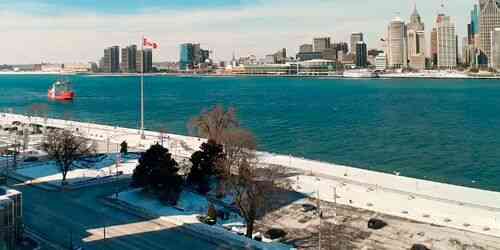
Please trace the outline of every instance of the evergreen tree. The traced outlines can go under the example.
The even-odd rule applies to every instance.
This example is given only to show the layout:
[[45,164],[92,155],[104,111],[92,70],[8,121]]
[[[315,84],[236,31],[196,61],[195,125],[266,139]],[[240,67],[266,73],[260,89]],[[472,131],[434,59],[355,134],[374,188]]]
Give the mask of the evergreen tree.
[[157,144],[150,147],[146,152],[142,154],[139,160],[139,164],[134,171],[132,185],[135,187],[142,187],[148,190],[159,192],[161,195],[162,199],[172,204],[176,204],[178,198],[182,189],[182,185],[183,183],[182,178],[178,173],[179,169],[178,164],[172,157],[168,150],[159,144]]
[[223,145],[218,144],[213,140],[209,140],[208,142],[201,145],[200,150],[193,153],[190,160],[192,164],[190,172],[188,176],[188,184],[195,186],[200,193],[205,194],[210,190],[210,177],[214,176],[218,171],[218,166],[221,162],[224,157]]

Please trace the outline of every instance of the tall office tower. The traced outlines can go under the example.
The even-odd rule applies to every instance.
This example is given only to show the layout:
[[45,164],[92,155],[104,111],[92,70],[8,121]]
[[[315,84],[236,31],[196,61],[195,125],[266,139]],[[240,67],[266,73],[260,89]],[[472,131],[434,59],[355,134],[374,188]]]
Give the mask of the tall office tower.
[[366,68],[367,66],[367,44],[362,41],[358,41],[356,44],[356,66],[360,68]]
[[299,53],[309,53],[313,52],[313,45],[311,44],[302,44],[304,45],[300,45],[299,49]]
[[406,26],[404,22],[399,17],[395,17],[390,23],[388,27],[387,48],[388,66],[391,68],[405,68],[407,65],[406,40]]
[[410,19],[410,23],[407,26],[408,55],[408,58],[410,62],[410,67],[416,69],[420,70],[425,69],[425,26],[421,19],[421,17],[418,12],[415,4],[413,12]]
[[205,50],[201,48],[200,44],[186,43],[185,44],[181,44],[180,49],[180,57],[179,66],[181,70],[190,70],[195,68],[206,62],[209,58],[210,54],[210,50]]
[[432,65],[433,67],[437,67],[438,62],[437,49],[438,42],[437,41],[437,29],[435,28],[433,28],[431,32],[431,59]]
[[121,53],[121,71],[127,73],[133,73],[137,72],[136,60],[137,54],[137,47],[136,45],[132,45],[125,48],[122,48]]
[[456,68],[457,64],[457,38],[455,32],[455,25],[452,21],[450,17],[443,14],[439,14],[437,18],[435,26],[437,31],[437,64],[438,68],[443,69],[451,69]]
[[321,38],[314,38],[313,42],[314,46],[314,52],[321,52],[328,48],[330,48],[331,44],[330,39],[330,37],[323,37]]
[[489,65],[491,66],[491,43],[492,39],[491,35],[495,28],[500,28],[500,3],[494,0],[482,0],[480,4],[481,4],[480,20],[479,23],[480,44],[479,48],[485,55]]
[[495,29],[492,33],[491,53],[492,63],[492,68],[497,69],[495,70],[500,70],[500,28],[495,28]]
[[111,46],[113,47],[106,48],[104,51],[103,63],[103,67],[102,71],[108,73],[116,73],[120,71],[119,62],[120,58],[119,57],[119,46]]
[[137,72],[151,73],[153,71],[152,66],[152,49],[146,49],[142,50],[138,50],[137,53],[136,62],[137,68]]
[[351,32],[350,43],[351,49],[351,53],[356,54],[357,43],[361,41],[364,41],[363,37],[363,33],[359,32],[353,32],[352,34]]
[[462,64],[466,66],[471,66],[472,62],[472,57],[471,59],[472,51],[472,46],[469,42],[469,36],[465,37],[464,36],[462,43]]
[[477,48],[479,47],[479,43],[480,23],[480,9],[479,7],[476,3],[471,13],[470,31],[469,44],[470,44]]
[[180,49],[180,58],[179,65],[181,70],[189,70],[194,68],[194,61],[193,59],[194,55],[193,48],[193,44],[189,43],[184,43],[186,44],[181,44]]
[[201,48],[201,46],[198,42],[197,44],[193,44],[193,61],[194,65],[197,65],[201,63],[202,59]]

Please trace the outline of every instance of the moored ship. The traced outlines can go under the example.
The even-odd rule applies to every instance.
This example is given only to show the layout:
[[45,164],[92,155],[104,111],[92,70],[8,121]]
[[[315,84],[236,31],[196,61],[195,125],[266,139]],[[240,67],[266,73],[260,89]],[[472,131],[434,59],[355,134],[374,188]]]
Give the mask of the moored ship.
[[71,87],[71,83],[68,81],[57,80],[59,81],[54,82],[52,86],[48,91],[48,98],[54,100],[73,100],[75,96],[75,94]]

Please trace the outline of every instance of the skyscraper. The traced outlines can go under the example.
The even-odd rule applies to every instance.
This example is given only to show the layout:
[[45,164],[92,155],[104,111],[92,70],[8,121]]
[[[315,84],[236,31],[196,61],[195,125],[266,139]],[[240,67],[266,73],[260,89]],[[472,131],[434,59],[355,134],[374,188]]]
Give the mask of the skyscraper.
[[137,54],[137,47],[136,45],[132,45],[125,48],[122,48],[121,53],[121,71],[127,73],[133,73],[137,72],[137,64],[136,60]]
[[425,69],[425,27],[418,12],[415,4],[413,12],[410,19],[410,23],[407,26],[408,51],[408,56],[410,63],[410,67],[416,69]]
[[500,28],[495,28],[495,29],[492,33],[491,55],[492,60],[492,68],[497,69],[495,70],[500,70]]
[[189,43],[184,43],[186,44],[181,44],[180,49],[180,60],[179,65],[181,70],[188,70],[193,69],[194,65],[194,59],[193,44]]
[[404,22],[399,17],[395,17],[390,23],[388,27],[387,48],[388,66],[391,68],[403,68],[407,66],[406,40],[406,27]]
[[102,71],[108,73],[116,73],[120,71],[119,62],[120,58],[119,57],[119,46],[111,46],[113,47],[106,48],[104,51],[104,56],[102,60]]
[[479,43],[480,21],[480,10],[479,5],[475,4],[473,9],[471,12],[471,19],[469,31],[469,44],[475,46],[475,47],[479,47]]
[[320,38],[314,38],[313,41],[314,48],[314,52],[323,52],[325,49],[330,48],[331,44],[330,39],[330,37],[322,37]]
[[432,65],[433,67],[437,67],[438,63],[437,48],[438,44],[437,39],[437,28],[434,27],[431,32],[431,59]]
[[201,48],[200,44],[186,43],[185,44],[181,44],[180,49],[180,57],[179,66],[181,70],[189,70],[193,69],[203,63],[207,60],[209,59],[210,52],[209,50],[205,50]]
[[142,50],[138,50],[137,53],[136,61],[137,71],[140,72],[149,73],[153,72],[152,63],[152,49],[146,49]]
[[356,45],[356,66],[360,68],[366,68],[367,66],[367,44],[362,41],[358,41]]
[[352,34],[351,32],[350,43],[351,49],[351,53],[356,54],[357,43],[361,41],[361,42],[364,41],[363,37],[363,33],[359,32],[353,32]]
[[437,39],[437,62],[438,68],[443,69],[454,69],[457,65],[457,38],[455,32],[455,25],[452,21],[450,17],[443,14],[439,14],[436,21]]
[[480,0],[480,7],[479,36],[480,44],[479,48],[485,55],[491,67],[491,43],[492,39],[491,35],[495,28],[500,28],[500,3],[494,0]]

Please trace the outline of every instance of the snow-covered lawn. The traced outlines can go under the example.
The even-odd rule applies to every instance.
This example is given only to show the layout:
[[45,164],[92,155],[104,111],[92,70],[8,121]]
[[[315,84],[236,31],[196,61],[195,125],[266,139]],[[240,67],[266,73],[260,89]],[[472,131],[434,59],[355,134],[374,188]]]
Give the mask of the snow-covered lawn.
[[[142,189],[135,189],[129,191],[121,192],[118,196],[118,200],[141,210],[149,215],[157,216],[166,221],[181,226],[188,226],[190,229],[208,237],[214,237],[214,239],[223,239],[243,243],[243,245],[254,245],[261,249],[290,249],[290,247],[276,243],[264,243],[250,240],[233,232],[230,232],[223,228],[230,228],[234,231],[240,231],[244,225],[244,220],[237,214],[231,212],[228,219],[222,221],[218,218],[217,225],[211,226],[203,224],[198,220],[197,216],[206,215],[208,210],[209,202],[206,197],[187,191],[182,192],[178,202],[177,208],[172,207],[164,204],[156,197],[142,191]],[[218,211],[221,207],[215,206]]]
[[[114,154],[104,156],[102,160],[94,162],[90,161],[80,161],[74,164],[75,166],[67,175],[67,181],[69,185],[81,183],[102,178],[107,178],[118,175],[123,176],[130,176],[135,168],[138,162],[136,158],[128,158],[121,160],[119,164],[116,164],[116,155]],[[48,162],[35,163],[16,170],[16,174],[28,178],[30,183],[49,183],[55,185],[61,185],[62,175],[58,166],[52,161],[46,161]]]
[[[151,211],[160,216],[166,216],[170,217],[172,216],[181,218],[192,223],[199,223],[199,220],[195,217],[198,215],[206,215],[210,204],[206,197],[187,191],[183,191],[180,196],[176,208],[164,204],[156,197],[146,193],[139,189],[134,189],[134,190],[123,192],[119,194],[119,200],[145,209]],[[218,225],[223,226],[237,224],[243,225],[244,223],[242,218],[238,215],[234,213],[230,213],[229,219],[222,221],[220,219],[217,221]],[[216,210],[221,210],[221,207],[215,206]]]

